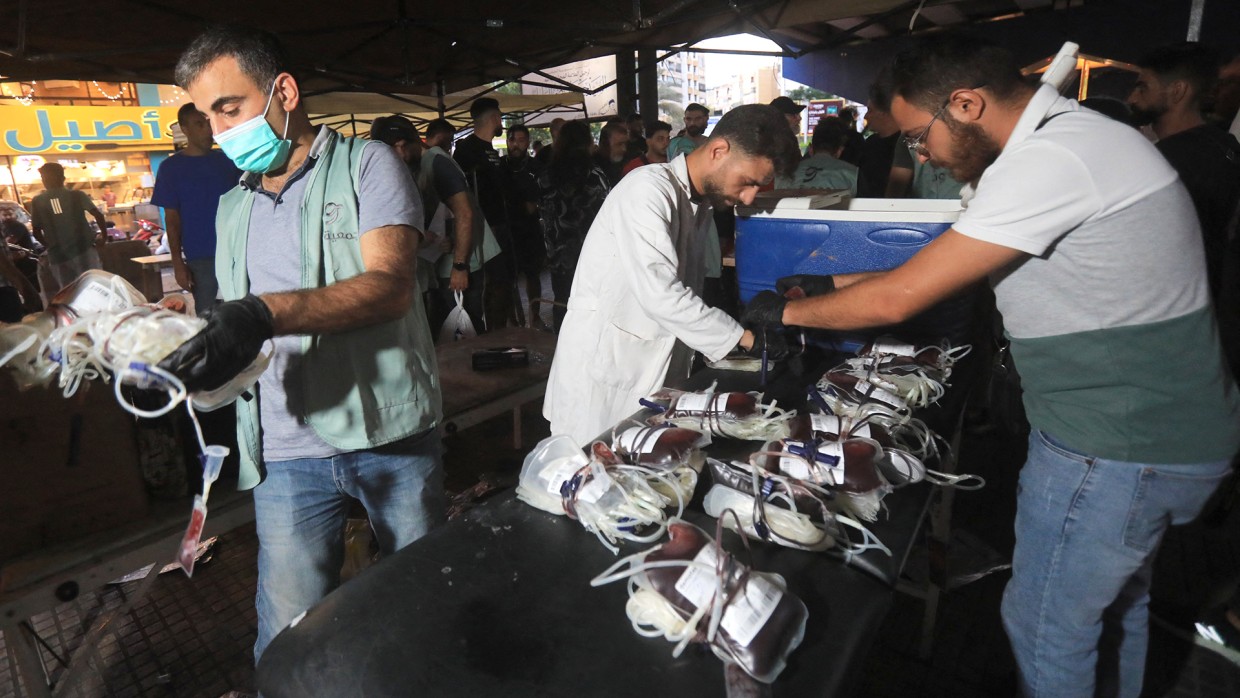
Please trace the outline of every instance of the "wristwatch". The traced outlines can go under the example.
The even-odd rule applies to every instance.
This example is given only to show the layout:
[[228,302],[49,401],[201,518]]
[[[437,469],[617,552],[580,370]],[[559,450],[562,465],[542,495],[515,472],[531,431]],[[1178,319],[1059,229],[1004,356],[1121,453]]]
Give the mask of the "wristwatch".
[[452,265],[452,269],[456,271],[469,271],[469,265],[464,262],[456,262],[454,261]]

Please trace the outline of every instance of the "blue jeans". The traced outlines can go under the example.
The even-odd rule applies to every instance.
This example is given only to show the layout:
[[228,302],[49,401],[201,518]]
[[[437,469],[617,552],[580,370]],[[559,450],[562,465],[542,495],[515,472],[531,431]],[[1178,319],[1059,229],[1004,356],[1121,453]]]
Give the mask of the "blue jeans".
[[363,502],[382,553],[387,556],[422,536],[446,518],[440,437],[436,429],[383,447],[324,458],[306,458],[266,463],[266,477],[254,490],[257,532],[259,538],[257,606],[258,632],[254,652],[256,664],[269,642],[289,623],[339,585],[344,555],[344,534],[351,498]]
[[1192,521],[1230,470],[1230,460],[1189,464],[1146,464],[1100,459],[1077,452],[1036,429],[1030,434],[1028,457],[1019,480],[1012,579],[1005,589],[1001,614],[1014,651],[1025,695],[1060,698],[1101,695],[1138,696],[1141,690],[1148,638],[1148,603],[1153,559],[1168,525]]
[[195,314],[200,315],[215,305],[218,293],[218,284],[215,272],[215,262],[214,257],[186,261],[193,277],[193,287],[192,294],[195,306]]

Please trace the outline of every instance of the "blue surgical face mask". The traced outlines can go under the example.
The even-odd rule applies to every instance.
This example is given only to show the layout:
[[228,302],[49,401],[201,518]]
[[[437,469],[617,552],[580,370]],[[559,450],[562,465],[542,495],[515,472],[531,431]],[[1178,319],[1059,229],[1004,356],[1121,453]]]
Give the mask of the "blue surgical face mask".
[[[265,118],[274,95],[275,83],[273,82],[267,105],[261,113],[239,125],[214,136],[215,141],[238,168],[246,172],[267,173],[284,165],[291,149],[291,140],[276,136]],[[283,136],[287,136],[289,114],[287,112]]]

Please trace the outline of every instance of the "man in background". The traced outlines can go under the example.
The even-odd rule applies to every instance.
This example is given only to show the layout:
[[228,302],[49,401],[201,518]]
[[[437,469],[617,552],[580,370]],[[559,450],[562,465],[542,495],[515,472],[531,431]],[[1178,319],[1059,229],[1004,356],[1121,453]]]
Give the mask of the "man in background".
[[1207,275],[1212,294],[1217,298],[1222,276],[1225,251],[1228,244],[1228,227],[1240,201],[1240,142],[1224,129],[1207,123],[1203,111],[1203,101],[1212,93],[1218,74],[1217,59],[1213,52],[1198,43],[1188,42],[1157,49],[1140,59],[1138,80],[1129,97],[1134,125],[1150,125],[1158,139],[1156,147],[1176,170],[1191,196],[1199,218],[1206,253]]
[[542,169],[528,151],[530,139],[528,128],[522,124],[514,124],[507,129],[507,153],[501,157],[501,167],[508,190],[506,197],[513,240],[516,251],[518,277],[523,277],[529,305],[527,309],[531,320],[531,326],[538,327],[541,322],[536,301],[542,294],[540,275],[545,265],[546,252],[538,208],[539,190],[536,177]]
[[[462,170],[501,249],[500,254],[485,263],[484,313],[486,330],[499,329],[511,323],[517,326],[521,324],[513,314],[519,309],[514,301],[516,294],[514,257],[516,253],[512,239],[499,153],[491,142],[502,133],[502,119],[498,101],[488,97],[482,97],[471,103],[470,112],[473,123],[473,133],[457,143],[453,158]],[[475,326],[476,331],[483,332],[485,328]]]
[[670,140],[671,125],[665,122],[657,121],[648,126],[645,142],[645,151],[632,159],[624,166],[623,175],[627,175],[636,168],[649,164],[664,163],[668,161],[667,151]]
[[709,112],[706,107],[696,103],[692,103],[685,108],[684,115],[685,134],[671,139],[668,149],[668,160],[674,160],[678,155],[690,153],[699,146],[706,142],[707,138],[704,134],[708,124]]
[[825,117],[816,124],[810,146],[810,155],[799,162],[791,177],[776,177],[776,189],[847,189],[852,196],[857,195],[859,174],[857,167],[839,159],[848,138],[846,124],[837,117]]
[[196,314],[201,314],[215,305],[218,289],[215,268],[216,236],[216,216],[220,197],[238,184],[241,172],[223,152],[211,149],[214,142],[209,120],[191,103],[183,104],[178,111],[178,122],[188,145],[160,165],[152,198],[152,204],[164,208],[168,245],[177,284],[192,294]]
[[607,121],[600,131],[598,148],[595,160],[599,167],[605,174],[609,187],[614,188],[623,175],[623,170],[627,161],[625,155],[629,134],[628,128],[623,120],[616,118]]
[[[38,169],[45,191],[33,198],[31,203],[32,231],[37,240],[48,249],[40,263],[40,283],[46,303],[62,288],[90,269],[102,269],[102,264],[95,243],[102,245],[108,225],[104,216],[85,191],[67,189],[63,165],[49,161]],[[85,217],[88,213],[98,225],[99,233],[93,233]]]
[[872,133],[862,144],[860,160],[858,164],[860,175],[857,195],[861,197],[881,198],[886,195],[888,181],[897,147],[901,138],[898,128],[890,114],[891,96],[886,80],[880,77],[870,89],[866,117],[868,128]]
[[780,96],[769,102],[770,106],[774,107],[784,115],[794,136],[799,139],[802,131],[802,118],[801,114],[806,107],[797,103],[787,96]]

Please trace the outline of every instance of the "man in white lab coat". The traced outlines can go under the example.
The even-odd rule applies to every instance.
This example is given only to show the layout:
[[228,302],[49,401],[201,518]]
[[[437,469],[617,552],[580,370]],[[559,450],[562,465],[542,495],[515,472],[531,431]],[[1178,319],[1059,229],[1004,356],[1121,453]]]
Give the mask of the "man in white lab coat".
[[675,385],[687,376],[695,350],[716,361],[737,347],[760,353],[762,341],[721,310],[708,307],[699,297],[704,275],[704,250],[713,208],[751,203],[759,188],[793,168],[801,156],[782,113],[768,105],[746,105],[732,110],[720,120],[707,141],[693,152],[663,164],[642,168],[625,177],[608,196],[585,239],[549,379],[543,414],[551,423],[551,434],[567,434],[583,445],[640,408],[638,400],[664,385]]

